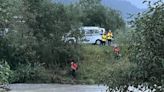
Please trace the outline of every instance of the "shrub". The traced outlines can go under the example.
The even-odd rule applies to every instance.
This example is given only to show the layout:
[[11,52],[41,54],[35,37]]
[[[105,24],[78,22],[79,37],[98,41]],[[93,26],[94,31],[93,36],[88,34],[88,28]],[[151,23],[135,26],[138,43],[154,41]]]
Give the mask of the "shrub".
[[33,82],[38,82],[44,80],[44,76],[45,70],[44,68],[41,64],[37,63],[32,64],[30,63],[25,65],[23,64],[18,65],[17,69],[15,70],[12,77],[11,78],[10,82],[24,83],[24,82],[28,83]]
[[6,61],[4,60],[0,60],[0,84],[4,84],[9,82],[8,81],[9,77],[12,72],[10,69],[10,67]]

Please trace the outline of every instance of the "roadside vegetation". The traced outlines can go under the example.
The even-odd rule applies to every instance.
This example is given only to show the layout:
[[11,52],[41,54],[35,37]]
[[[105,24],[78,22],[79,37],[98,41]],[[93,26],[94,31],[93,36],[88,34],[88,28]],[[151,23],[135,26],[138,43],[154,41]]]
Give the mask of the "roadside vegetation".
[[[101,4],[100,0],[80,0],[76,3],[68,5],[65,5],[47,0],[0,0],[0,48],[0,84],[13,83],[64,83],[87,84],[93,84],[97,83],[104,84],[110,87],[110,90],[122,90],[126,92],[129,86],[133,86],[138,87],[138,85],[148,86],[150,88],[155,88],[158,92],[162,91],[164,80],[164,56],[163,50],[164,40],[164,23],[163,19],[164,17],[164,3],[160,0],[152,6],[150,4],[149,10],[143,13],[138,14],[138,15],[132,23],[133,28],[126,28],[123,20],[118,11],[105,7]],[[80,44],[72,44],[74,45],[67,44],[62,41],[62,36],[66,33],[73,31],[75,38],[79,36],[77,29],[82,26],[96,26],[103,27],[107,30],[111,29],[114,34],[114,38],[113,43],[118,45],[121,49],[121,55],[119,59],[114,58],[112,47]],[[71,58],[75,59],[79,65],[77,80],[73,81],[70,75],[70,60]]]
[[[0,61],[5,70],[1,70],[1,77],[5,79],[1,80],[1,84],[8,83],[39,83],[43,82],[48,83],[64,83],[72,79],[68,77],[67,74],[70,68],[70,63],[69,59],[73,58],[81,62],[82,55],[86,53],[79,50],[84,47],[77,44],[71,45],[67,44],[62,41],[62,36],[68,32],[73,31],[75,37],[79,37],[77,29],[82,26],[97,26],[106,28],[106,30],[110,29],[115,30],[119,28],[124,28],[125,24],[118,11],[105,7],[100,3],[100,0],[80,0],[76,3],[68,5],[64,5],[50,0],[0,0],[0,27],[1,31],[0,32]],[[11,73],[8,73],[5,71],[11,71]],[[3,74],[7,73],[7,77]]]
[[[144,1],[149,4],[149,9],[143,13],[138,14],[134,21],[130,21],[133,25],[133,30],[131,31],[131,35],[127,35],[126,38],[128,38],[128,53],[126,54],[127,58],[123,59],[133,64],[126,68],[121,67],[116,69],[111,75],[110,70],[106,71],[110,73],[106,75],[105,74],[104,83],[108,85],[109,85],[111,89],[110,90],[112,91],[117,90],[121,90],[125,92],[126,92],[129,86],[134,86],[135,88],[139,88],[141,91],[146,91],[147,89],[151,89],[151,92],[163,92],[164,84],[164,60],[163,62],[164,56],[163,50],[164,34],[164,22],[163,17],[164,19],[164,12],[163,14],[164,8],[164,2],[160,0],[159,1],[153,4],[153,6],[151,2]],[[142,88],[146,89],[142,90]]]

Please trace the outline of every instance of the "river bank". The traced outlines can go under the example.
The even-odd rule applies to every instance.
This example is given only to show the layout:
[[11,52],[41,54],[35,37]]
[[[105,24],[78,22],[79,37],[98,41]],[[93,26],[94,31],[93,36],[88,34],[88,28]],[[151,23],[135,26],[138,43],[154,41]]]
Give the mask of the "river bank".
[[106,92],[107,87],[100,85],[101,86],[97,85],[74,85],[66,84],[68,85],[62,84],[11,84],[10,83],[9,88],[12,90],[8,92]]

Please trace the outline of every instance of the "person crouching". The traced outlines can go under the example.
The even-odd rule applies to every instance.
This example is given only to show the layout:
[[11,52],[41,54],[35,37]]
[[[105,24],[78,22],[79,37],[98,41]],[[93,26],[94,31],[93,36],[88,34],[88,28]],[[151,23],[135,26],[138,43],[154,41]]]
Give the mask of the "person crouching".
[[121,56],[120,52],[120,48],[116,45],[113,47],[113,51],[116,59],[119,59],[120,55]]

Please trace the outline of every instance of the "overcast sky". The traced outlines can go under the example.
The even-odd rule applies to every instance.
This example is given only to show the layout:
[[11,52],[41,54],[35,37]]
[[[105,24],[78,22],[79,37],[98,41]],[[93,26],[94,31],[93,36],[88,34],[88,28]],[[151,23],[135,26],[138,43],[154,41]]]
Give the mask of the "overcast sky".
[[[142,3],[144,0],[125,0],[130,2],[131,2],[131,3],[139,8],[147,8],[147,5]],[[157,1],[159,0],[157,0],[148,0],[150,1],[154,1],[152,2]],[[164,0],[163,0],[163,1],[164,1]]]

